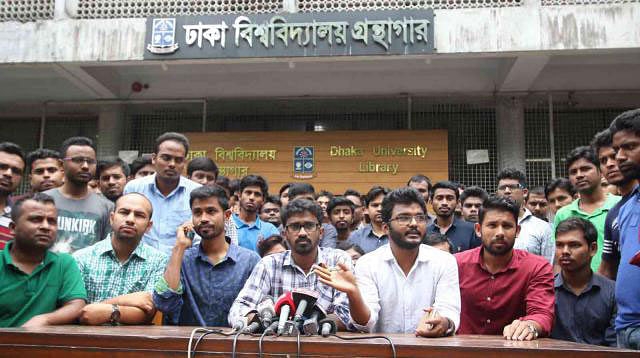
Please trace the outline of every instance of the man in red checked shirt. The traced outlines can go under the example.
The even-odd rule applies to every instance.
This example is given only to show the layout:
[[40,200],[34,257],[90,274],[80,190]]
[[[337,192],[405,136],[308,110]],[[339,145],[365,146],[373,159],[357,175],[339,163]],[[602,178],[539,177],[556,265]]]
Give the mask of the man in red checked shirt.
[[531,340],[550,335],[554,317],[554,278],[551,265],[542,257],[520,250],[514,250],[513,246],[520,229],[517,223],[519,208],[517,204],[509,198],[492,196],[485,201],[475,228],[476,234],[482,239],[482,246],[455,255],[458,263],[461,299],[461,312],[459,334],[503,335],[507,340]]

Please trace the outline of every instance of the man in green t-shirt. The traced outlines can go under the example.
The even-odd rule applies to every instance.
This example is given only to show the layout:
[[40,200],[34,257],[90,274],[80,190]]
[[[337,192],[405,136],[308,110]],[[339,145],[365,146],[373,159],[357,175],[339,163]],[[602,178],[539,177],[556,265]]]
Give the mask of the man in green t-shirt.
[[0,327],[32,327],[67,324],[75,322],[86,302],[86,292],[80,272],[73,258],[67,254],[50,252],[49,248],[55,243],[57,231],[57,212],[53,198],[43,193],[38,193],[20,200],[13,205],[11,229],[14,235],[14,240],[8,243],[0,254]]

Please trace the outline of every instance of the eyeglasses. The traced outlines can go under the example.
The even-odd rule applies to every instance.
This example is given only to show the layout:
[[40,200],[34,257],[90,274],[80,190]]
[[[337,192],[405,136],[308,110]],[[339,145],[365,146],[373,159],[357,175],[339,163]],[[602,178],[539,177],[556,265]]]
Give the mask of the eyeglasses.
[[299,232],[302,228],[304,228],[306,232],[313,232],[319,227],[319,223],[313,222],[306,222],[302,223],[294,223],[286,225],[286,227],[291,233],[295,233]]
[[409,225],[414,219],[418,224],[422,224],[427,222],[427,215],[421,214],[419,214],[414,216],[408,215],[399,215],[396,217],[389,220],[391,221],[395,221],[399,224],[404,226]]
[[80,165],[86,162],[89,165],[94,165],[97,163],[96,159],[85,157],[67,157],[63,159],[66,161],[70,161],[74,163]]
[[506,189],[513,190],[511,191],[515,190],[522,189],[522,185],[518,183],[514,184],[506,184],[498,186],[498,190],[503,191],[505,191]]

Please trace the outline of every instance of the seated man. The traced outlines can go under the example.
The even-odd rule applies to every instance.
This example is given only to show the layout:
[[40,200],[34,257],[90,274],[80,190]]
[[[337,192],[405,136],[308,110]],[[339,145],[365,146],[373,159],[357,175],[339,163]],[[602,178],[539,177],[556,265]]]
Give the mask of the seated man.
[[225,190],[218,186],[201,186],[190,193],[190,204],[192,212],[193,229],[201,238],[200,243],[192,246],[192,233],[186,223],[178,228],[176,243],[164,274],[157,283],[153,296],[153,301],[157,308],[165,314],[164,322],[171,325],[226,326],[226,318],[232,303],[248,278],[259,259],[257,253],[231,243],[225,236],[225,218],[229,218],[231,214]]
[[57,212],[53,198],[45,194],[37,193],[21,199],[14,204],[11,214],[13,219],[10,228],[15,238],[5,246],[0,256],[0,327],[35,327],[51,325],[60,325],[73,323],[79,316],[87,296],[78,267],[70,255],[62,253],[54,253],[49,251],[55,242],[57,231]]
[[319,247],[319,243],[323,230],[321,224],[323,217],[323,212],[320,206],[314,201],[303,199],[291,200],[283,210],[282,219],[285,228],[283,233],[292,250],[264,257],[256,266],[254,270],[235,300],[229,313],[228,321],[231,325],[243,319],[260,303],[265,296],[278,297],[285,292],[297,288],[304,288],[319,292],[319,297],[316,304],[320,306],[329,314],[337,315],[339,328],[344,329],[350,321],[349,306],[346,294],[321,283],[318,279],[318,275],[312,270],[312,266],[322,264],[328,267],[334,267],[339,263],[345,263],[345,267],[352,268],[351,259],[348,254],[343,251],[327,247]]
[[[315,188],[310,183],[292,183],[289,188],[288,192],[288,196],[291,201],[298,199],[305,199],[318,202],[316,200]],[[320,239],[319,246],[326,247],[336,248],[337,242],[337,231],[332,225],[321,221],[322,225],[322,233]],[[280,229],[284,231],[284,222]]]
[[338,271],[330,271],[326,268],[317,269],[320,281],[346,293],[349,299],[349,306],[354,326],[360,330],[387,333],[414,333],[420,336],[431,337],[447,336],[453,334],[460,321],[460,295],[456,262],[453,256],[435,248],[421,244],[426,233],[428,220],[425,201],[414,188],[400,188],[389,193],[382,202],[382,216],[384,232],[390,237],[390,243],[365,255],[359,259],[354,277],[346,265],[340,263]]
[[74,256],[84,279],[89,304],[83,308],[80,322],[87,325],[118,324],[147,324],[152,320],[156,311],[151,300],[151,295],[156,283],[161,276],[167,264],[168,258],[165,254],[141,241],[144,234],[151,228],[152,204],[144,195],[137,193],[129,193],[119,198],[115,203],[115,209],[109,217],[112,230],[110,237],[91,246],[75,252]]
[[615,299],[615,282],[593,272],[591,268],[591,260],[597,251],[597,231],[595,227],[590,221],[576,217],[572,217],[559,223],[555,231],[556,243],[556,255],[561,271],[555,277],[555,313],[556,319],[550,338],[566,340],[582,343],[598,345],[617,346],[614,326],[617,309]]
[[455,255],[458,263],[462,309],[459,334],[503,335],[506,340],[531,340],[549,335],[554,320],[554,299],[552,266],[543,257],[513,248],[519,229],[517,222],[520,210],[517,204],[510,198],[492,196],[485,201],[475,228],[477,235],[482,239],[482,246]]

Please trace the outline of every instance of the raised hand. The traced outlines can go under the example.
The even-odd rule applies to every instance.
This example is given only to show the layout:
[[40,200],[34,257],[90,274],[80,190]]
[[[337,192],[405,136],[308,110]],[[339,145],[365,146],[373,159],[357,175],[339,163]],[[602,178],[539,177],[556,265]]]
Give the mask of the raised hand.
[[313,268],[314,272],[318,275],[318,279],[323,283],[328,285],[342,292],[348,293],[356,291],[358,290],[355,276],[348,266],[343,263],[338,263],[338,267],[328,268],[325,264],[321,263],[320,265],[314,265]]

